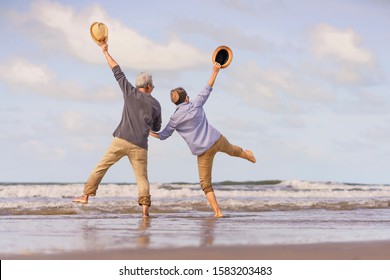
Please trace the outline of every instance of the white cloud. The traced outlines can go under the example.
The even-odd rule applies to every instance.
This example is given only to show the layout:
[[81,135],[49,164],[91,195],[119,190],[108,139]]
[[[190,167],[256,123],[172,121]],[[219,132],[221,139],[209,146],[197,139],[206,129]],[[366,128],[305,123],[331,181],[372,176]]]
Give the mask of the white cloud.
[[23,59],[20,58],[7,61],[0,66],[0,80],[2,80],[12,88],[24,88],[37,93],[55,98],[68,99],[83,101],[108,101],[115,100],[119,98],[117,91],[111,87],[106,87],[86,88],[76,82],[63,80],[56,77],[54,73],[48,69],[45,65],[38,65]]
[[370,64],[374,63],[374,58],[373,54],[362,46],[362,40],[359,35],[350,28],[344,30],[340,30],[328,24],[320,24],[315,27],[312,33],[313,46],[313,51],[320,56],[330,56],[339,59],[339,60],[353,63]]
[[78,150],[84,152],[100,152],[100,154],[103,150],[102,149],[102,145],[99,144],[101,143],[96,143],[89,141],[83,141],[81,140],[79,141],[76,140],[72,142],[73,147]]
[[[349,101],[353,100],[355,106],[354,111],[362,109],[364,96],[356,93],[364,91],[365,87],[380,83],[383,76],[373,53],[367,49],[362,47],[362,41],[359,35],[351,29],[341,30],[326,24],[321,24],[315,27],[309,38],[313,52],[317,55],[317,59],[313,59],[309,52],[304,53],[295,51],[291,47],[288,55],[280,54],[278,60],[271,63],[262,63],[255,61],[251,61],[230,70],[235,81],[230,92],[243,98],[250,104],[272,113],[302,114],[315,112],[320,108],[334,110],[341,107],[352,107]],[[379,95],[378,98],[371,97],[373,102],[378,99],[383,100]],[[375,91],[371,92],[375,97]]]
[[98,151],[102,151],[105,141],[110,138],[111,134],[118,123],[106,116],[98,113],[88,113],[68,110],[62,113],[54,120],[55,124],[62,136],[61,139],[70,145],[71,149],[84,153],[88,153]]
[[11,138],[10,134],[9,134],[5,132],[0,132],[0,140],[6,140],[11,139]]
[[161,43],[145,36],[139,34],[134,30],[129,28],[119,21],[109,17],[105,11],[98,5],[90,6],[82,12],[77,11],[71,7],[57,2],[45,0],[37,0],[32,2],[30,11],[25,14],[10,12],[9,15],[14,22],[18,22],[20,26],[25,33],[30,36],[32,40],[37,40],[47,48],[60,48],[71,53],[82,60],[92,63],[106,63],[102,54],[99,48],[90,37],[89,28],[92,23],[96,21],[103,22],[109,27],[109,43],[111,52],[122,66],[137,69],[175,69],[192,67],[209,61],[204,54],[192,46],[184,42],[177,38],[170,38],[169,42]]
[[258,34],[248,32],[239,28],[233,24],[227,26],[226,24],[222,25],[218,24],[218,22],[206,22],[203,20],[195,20],[185,18],[187,19],[180,19],[174,23],[175,29],[185,33],[186,34],[194,34],[208,37],[217,42],[224,42],[224,44],[230,46],[234,46],[233,55],[235,50],[236,49],[245,50],[249,50],[257,53],[260,51],[271,51],[274,47],[274,45],[268,41],[264,40],[264,38]]
[[61,123],[64,129],[70,132],[79,132],[86,129],[87,127],[86,119],[85,118],[81,116],[81,113],[72,111],[67,111],[62,114],[61,119]]
[[65,158],[65,152],[63,149],[56,147],[52,147],[49,145],[39,141],[35,140],[30,140],[20,145],[24,154],[30,157],[41,160],[61,160]]
[[297,116],[291,115],[287,116],[281,116],[281,118],[280,119],[276,121],[276,124],[281,127],[292,129],[302,129],[306,128],[305,122],[306,121],[301,118]]
[[2,68],[2,76],[7,80],[12,83],[22,83],[29,87],[37,87],[47,85],[52,78],[49,71],[46,67],[43,67],[29,63],[26,61],[21,60],[17,60],[16,62],[10,63],[8,69]]
[[319,60],[318,63],[322,67],[317,67],[316,72],[323,76],[331,82],[338,85],[369,85],[376,84],[383,79],[383,75],[376,61],[374,53],[363,46],[363,40],[360,35],[351,28],[342,30],[328,24],[323,24],[318,25],[312,29],[311,36],[311,48],[313,52]]
[[[313,104],[319,104],[328,102],[334,100],[335,96],[334,94],[316,83],[307,76],[302,74],[301,69],[295,69],[291,67],[277,68],[263,68],[253,62],[249,62],[240,68],[235,68],[232,74],[237,82],[232,85],[231,92],[242,97],[250,104],[259,107],[264,110],[271,112],[294,113],[301,113],[305,111],[310,110],[304,102],[309,102]],[[245,71],[240,70],[245,68]]]
[[89,135],[100,136],[105,134],[109,131],[113,130],[116,124],[113,125],[108,119],[104,117],[102,119],[101,115],[93,115],[89,114],[81,113],[77,111],[64,111],[60,116],[58,121],[60,126],[66,133],[71,134],[77,135],[86,133]]

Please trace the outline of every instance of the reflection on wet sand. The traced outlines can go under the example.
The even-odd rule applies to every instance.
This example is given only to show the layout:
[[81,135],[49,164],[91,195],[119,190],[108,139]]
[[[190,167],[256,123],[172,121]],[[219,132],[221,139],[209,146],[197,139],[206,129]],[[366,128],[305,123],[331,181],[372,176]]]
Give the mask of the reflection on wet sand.
[[215,237],[214,236],[214,231],[217,220],[216,218],[207,218],[202,221],[202,225],[201,227],[202,231],[200,243],[200,247],[203,247],[212,246],[214,242]]
[[137,246],[142,248],[146,248],[149,246],[150,242],[150,235],[149,230],[151,226],[151,218],[149,217],[145,217],[140,220],[138,228],[138,236],[136,239]]

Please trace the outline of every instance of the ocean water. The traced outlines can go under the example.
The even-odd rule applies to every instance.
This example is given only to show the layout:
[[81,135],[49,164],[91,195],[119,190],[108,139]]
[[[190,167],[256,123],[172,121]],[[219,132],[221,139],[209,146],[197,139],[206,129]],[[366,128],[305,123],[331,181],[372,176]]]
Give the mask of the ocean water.
[[71,199],[82,194],[83,184],[58,184],[46,183],[0,184],[0,255],[45,253],[45,254],[102,249],[133,248],[199,247],[203,246],[318,243],[325,242],[390,240],[390,185],[369,185],[328,182],[312,182],[296,180],[287,181],[235,182],[216,183],[214,188],[220,207],[225,215],[223,219],[215,219],[199,184],[179,183],[151,184],[152,201],[151,218],[142,219],[140,207],[137,203],[137,188],[135,184],[101,184],[96,197],[91,197],[88,205],[73,204]]

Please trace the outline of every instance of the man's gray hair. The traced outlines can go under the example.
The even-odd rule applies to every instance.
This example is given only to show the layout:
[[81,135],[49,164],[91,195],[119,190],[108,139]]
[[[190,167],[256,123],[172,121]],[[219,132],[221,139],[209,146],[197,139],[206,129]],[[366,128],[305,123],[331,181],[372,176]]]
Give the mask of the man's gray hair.
[[136,88],[146,88],[148,84],[153,85],[152,75],[148,73],[144,72],[140,72],[142,73],[139,73],[136,79]]

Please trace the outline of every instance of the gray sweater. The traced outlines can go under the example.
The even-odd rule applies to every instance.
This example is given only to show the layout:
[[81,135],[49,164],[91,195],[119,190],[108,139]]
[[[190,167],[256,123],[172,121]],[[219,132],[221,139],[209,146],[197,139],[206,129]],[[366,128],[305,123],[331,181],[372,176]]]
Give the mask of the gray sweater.
[[158,101],[148,93],[142,93],[129,82],[118,64],[112,70],[117,81],[123,93],[124,105],[121,122],[113,133],[113,136],[123,139],[142,148],[147,149],[148,147],[148,141],[149,131],[159,131],[161,128],[162,117],[161,119],[161,107]]

